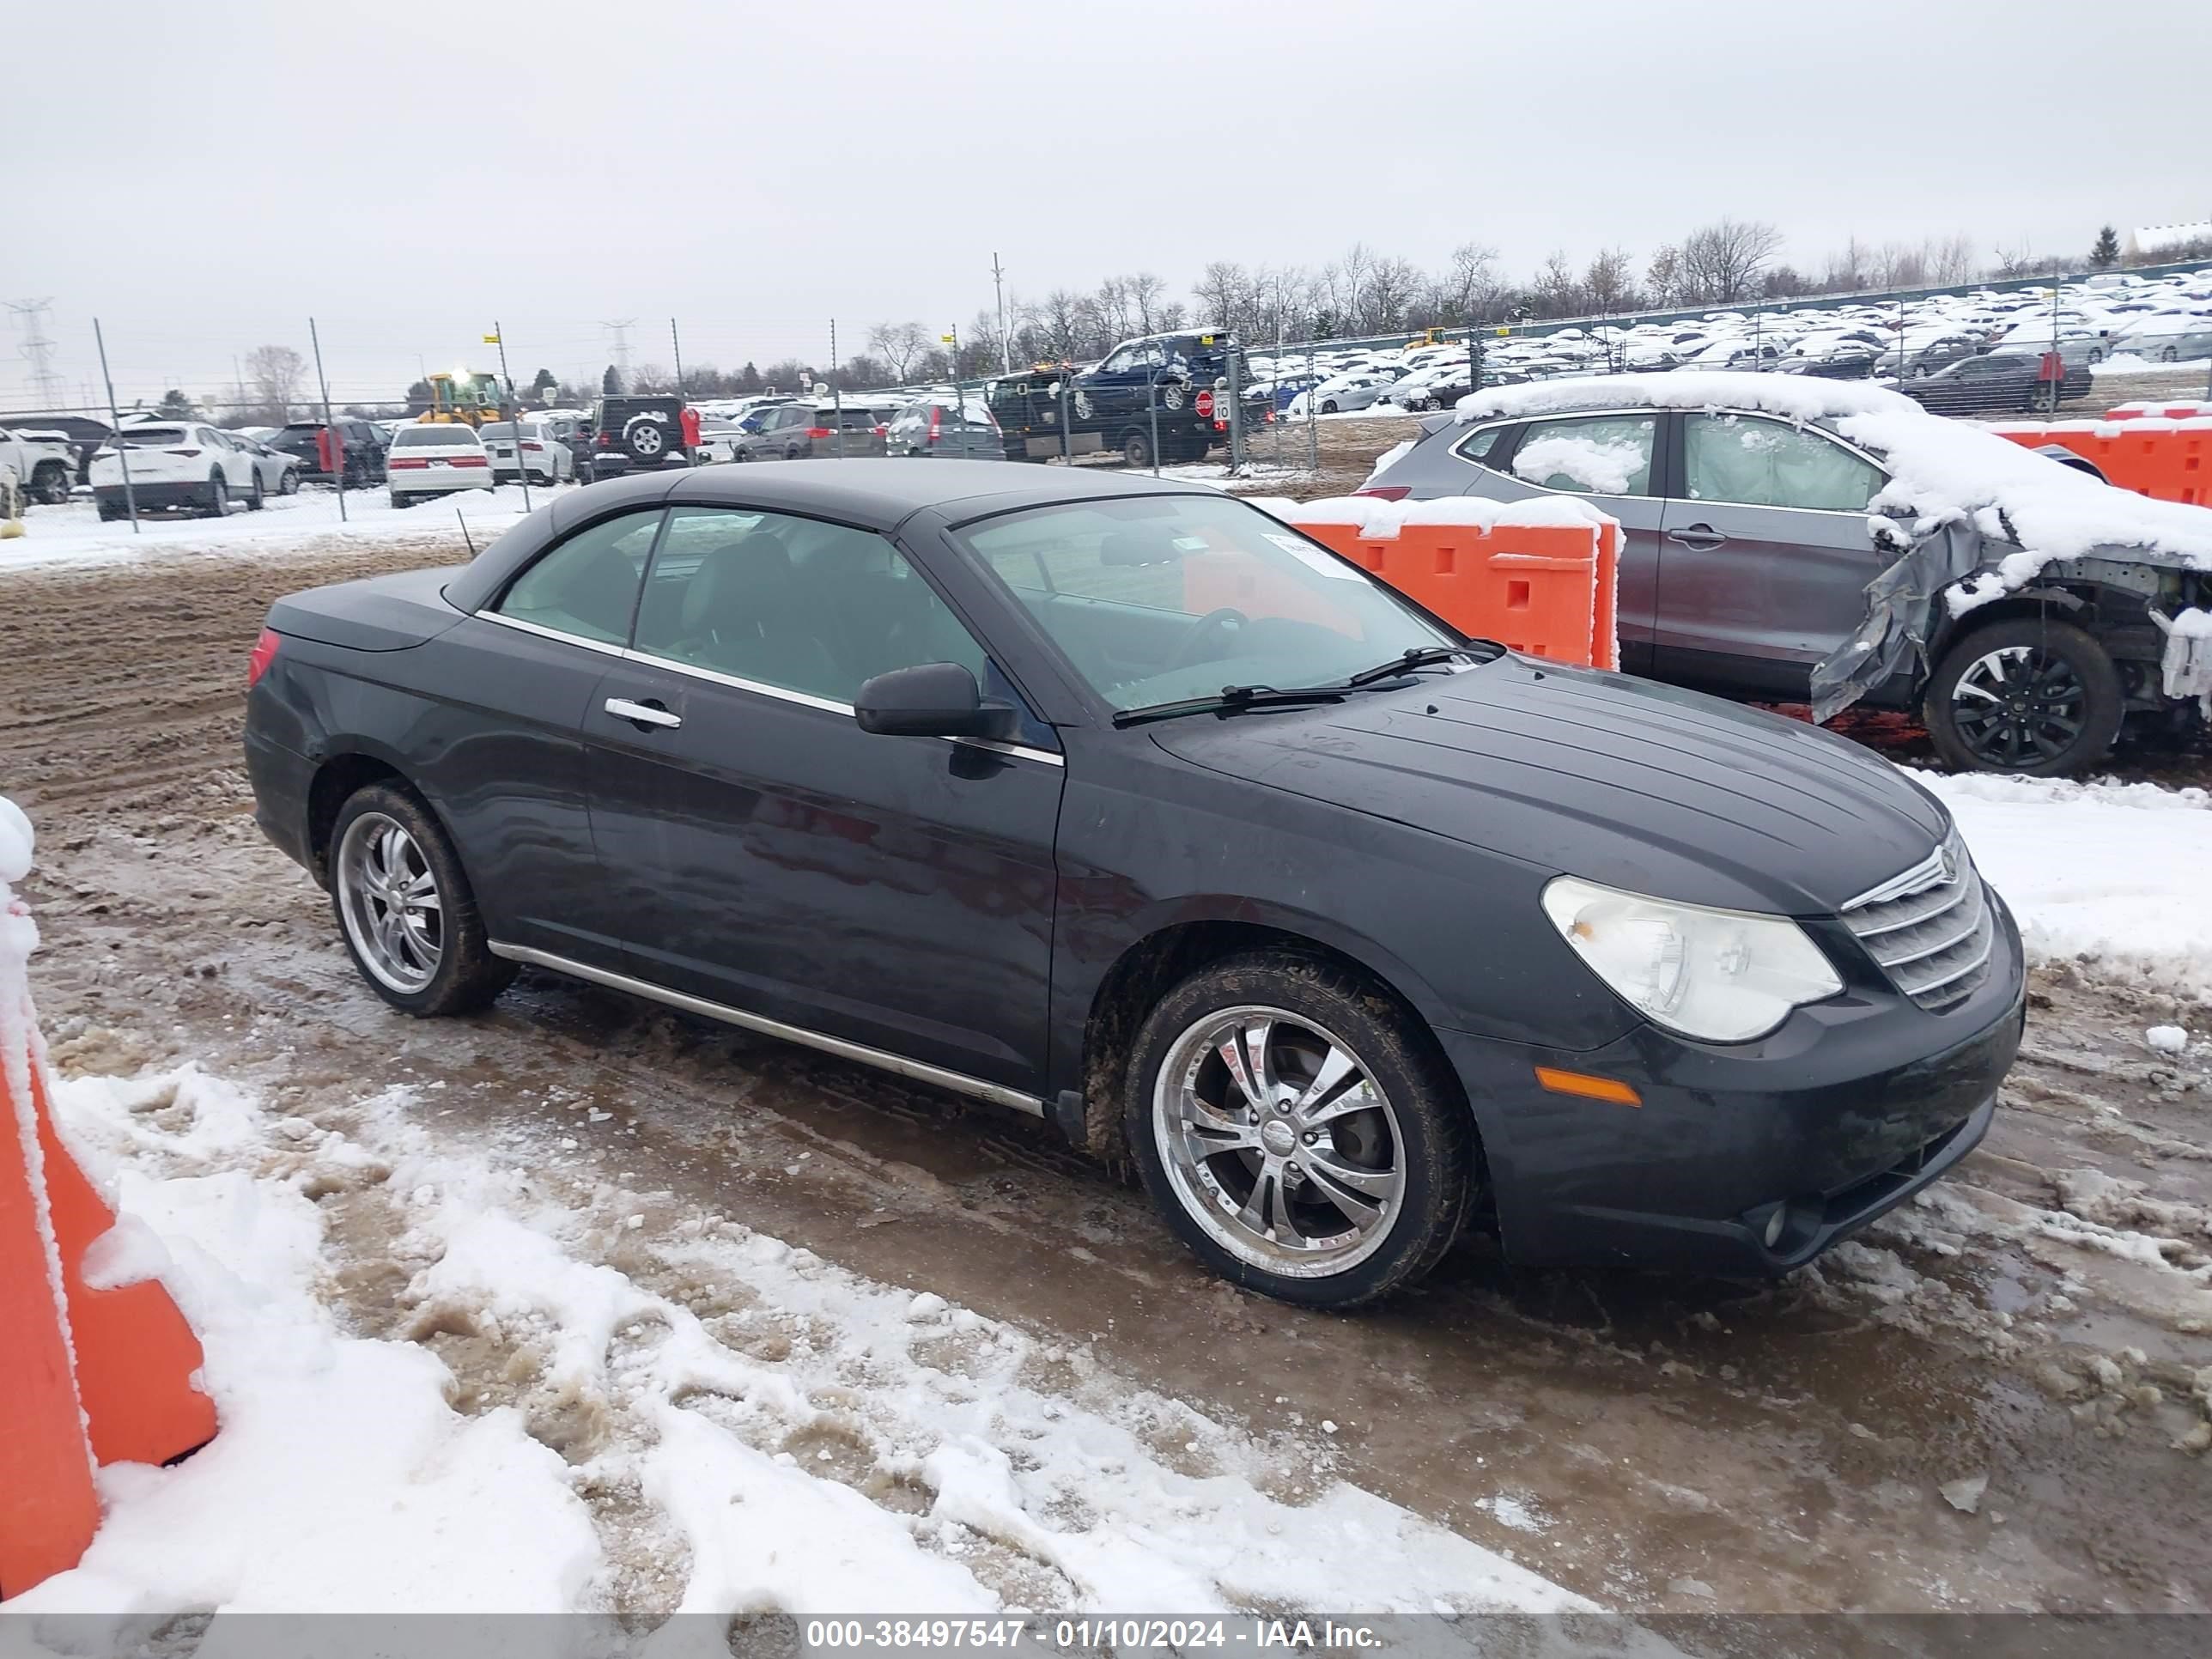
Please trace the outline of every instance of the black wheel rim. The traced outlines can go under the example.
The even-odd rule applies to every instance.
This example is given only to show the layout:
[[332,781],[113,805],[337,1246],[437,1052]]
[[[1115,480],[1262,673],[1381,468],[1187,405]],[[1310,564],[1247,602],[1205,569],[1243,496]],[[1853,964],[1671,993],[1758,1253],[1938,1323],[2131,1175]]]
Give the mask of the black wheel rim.
[[2006,647],[1984,654],[1966,668],[1950,696],[1953,723],[1963,744],[1979,763],[2003,770],[2045,765],[2061,758],[2078,741],[2087,722],[2088,690],[2069,659],[2039,646]]

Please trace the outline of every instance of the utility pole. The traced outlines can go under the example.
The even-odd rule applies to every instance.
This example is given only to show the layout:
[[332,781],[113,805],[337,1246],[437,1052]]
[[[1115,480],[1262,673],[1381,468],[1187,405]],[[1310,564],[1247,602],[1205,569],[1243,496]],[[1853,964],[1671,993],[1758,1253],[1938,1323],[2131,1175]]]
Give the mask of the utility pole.
[[492,339],[497,345],[500,356],[501,380],[506,383],[508,397],[501,401],[512,403],[511,418],[508,422],[512,434],[526,515],[532,511],[527,465],[522,439],[520,400],[514,394],[514,386],[504,343],[503,325],[495,318]]
[[99,319],[94,318],[94,326],[110,414],[112,440],[120,466],[127,507],[135,535],[142,533],[135,501],[135,495],[130,475],[127,445],[124,441],[104,343],[104,337]]
[[327,384],[319,348],[319,333],[315,319],[310,317],[311,343],[315,361],[331,463],[335,477],[342,523],[348,520],[345,495],[345,471],[342,437],[333,420]]
[[670,330],[678,398],[688,402],[685,387],[677,320],[672,316],[670,320]]
[[1001,349],[1001,373],[1012,373],[1011,347],[1006,328],[1003,283],[1003,270],[998,254],[994,252],[993,258],[993,270],[997,312],[998,327]]
[[58,407],[65,395],[62,377],[53,368],[52,358],[57,344],[46,333],[50,297],[8,303],[23,337],[18,353],[28,362],[34,395],[43,409]]
[[833,406],[833,416],[836,428],[836,447],[838,457],[842,459],[846,455],[845,426],[842,419],[841,380],[836,320],[833,317],[830,321],[830,342],[831,367],[830,379]]

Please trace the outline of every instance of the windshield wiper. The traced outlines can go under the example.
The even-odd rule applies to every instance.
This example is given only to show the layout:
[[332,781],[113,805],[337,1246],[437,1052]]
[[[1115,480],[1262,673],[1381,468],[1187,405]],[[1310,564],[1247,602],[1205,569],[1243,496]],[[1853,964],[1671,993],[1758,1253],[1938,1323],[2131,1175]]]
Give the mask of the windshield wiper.
[[1492,660],[1504,653],[1506,647],[1489,640],[1471,640],[1465,646],[1413,647],[1389,660],[1349,676],[1342,684],[1346,687],[1359,687],[1407,673],[1417,668],[1443,664],[1465,655],[1480,661]]
[[1231,714],[1253,709],[1341,701],[1346,687],[1340,685],[1280,689],[1265,685],[1234,685],[1224,687],[1219,693],[1116,712],[1112,720],[1117,727],[1198,714]]

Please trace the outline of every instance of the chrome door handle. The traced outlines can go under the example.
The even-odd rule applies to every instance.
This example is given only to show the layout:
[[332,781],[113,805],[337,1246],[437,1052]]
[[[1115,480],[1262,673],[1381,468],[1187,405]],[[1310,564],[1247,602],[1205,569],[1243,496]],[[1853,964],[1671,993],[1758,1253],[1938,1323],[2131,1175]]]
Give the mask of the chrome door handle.
[[1665,532],[1666,538],[1694,550],[1708,550],[1725,544],[1729,538],[1726,535],[1713,530],[1711,526],[1701,524],[1678,530],[1670,530]]
[[618,697],[609,697],[604,704],[605,712],[618,718],[641,724],[671,729],[681,727],[683,718],[664,708],[642,703]]

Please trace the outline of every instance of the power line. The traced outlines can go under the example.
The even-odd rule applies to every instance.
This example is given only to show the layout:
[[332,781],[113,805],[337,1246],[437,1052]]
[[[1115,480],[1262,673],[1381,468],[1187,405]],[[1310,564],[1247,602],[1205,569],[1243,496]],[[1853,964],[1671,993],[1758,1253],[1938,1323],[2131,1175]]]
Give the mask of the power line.
[[46,333],[46,320],[52,301],[50,297],[7,303],[23,337],[18,353],[30,363],[30,377],[40,402],[46,404],[58,403],[64,395],[62,377],[53,368],[52,358],[57,344]]
[[630,367],[630,348],[629,339],[629,330],[635,325],[635,319],[600,322],[599,326],[613,335],[612,356],[614,366],[626,378]]

